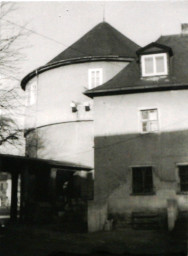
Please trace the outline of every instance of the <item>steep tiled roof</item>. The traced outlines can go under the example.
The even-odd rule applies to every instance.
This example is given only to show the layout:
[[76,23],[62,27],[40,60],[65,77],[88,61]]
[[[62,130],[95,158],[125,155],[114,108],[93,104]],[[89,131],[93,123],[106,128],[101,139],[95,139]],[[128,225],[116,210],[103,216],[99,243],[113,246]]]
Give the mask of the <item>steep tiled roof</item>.
[[91,97],[99,95],[113,94],[126,93],[131,93],[143,91],[162,90],[171,89],[178,89],[183,88],[188,85],[188,35],[171,35],[169,36],[161,36],[156,42],[163,45],[170,47],[173,51],[173,55],[170,59],[170,71],[169,75],[165,77],[155,78],[142,78],[140,72],[140,64],[137,59],[131,63],[110,80],[104,84],[84,93]]
[[135,51],[140,47],[138,45],[129,39],[114,28],[110,24],[103,22],[97,25],[77,41],[49,62],[50,63],[61,61],[66,59],[79,58],[89,56],[106,56],[113,55],[127,57],[136,57]]

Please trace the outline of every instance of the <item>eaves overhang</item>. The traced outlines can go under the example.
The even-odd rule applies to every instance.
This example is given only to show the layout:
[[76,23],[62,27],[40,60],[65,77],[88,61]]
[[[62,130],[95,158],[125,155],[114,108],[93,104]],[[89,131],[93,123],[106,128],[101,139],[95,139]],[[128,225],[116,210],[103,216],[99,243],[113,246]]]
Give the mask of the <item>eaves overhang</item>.
[[127,94],[142,93],[149,92],[175,90],[179,90],[188,89],[188,83],[180,84],[176,83],[178,84],[168,84],[154,85],[137,86],[131,87],[131,86],[124,88],[118,88],[98,90],[92,91],[88,90],[84,92],[84,96],[85,95],[89,97],[92,98],[100,96],[107,96],[114,95]]
[[132,57],[120,56],[113,55],[110,55],[106,56],[90,56],[75,58],[64,60],[59,61],[52,63],[49,64],[49,63],[34,70],[28,74],[22,79],[21,84],[22,89],[25,90],[25,89],[27,82],[39,74],[40,74],[46,71],[63,66],[73,64],[77,64],[86,62],[105,61],[115,61],[126,62],[130,62],[134,60],[136,58]]
[[[139,56],[143,54],[146,55],[154,53],[160,53],[161,51],[164,52],[168,52],[169,54],[169,56],[173,56],[173,52],[171,47],[161,44],[154,42],[153,42],[149,44],[144,47],[141,48],[136,51],[137,56]],[[153,47],[157,48],[158,50],[155,49],[155,51],[151,50],[153,49]]]
[[80,164],[70,163],[72,162],[53,160],[49,159],[33,158],[28,157],[24,156],[15,155],[5,154],[0,154],[0,161],[2,165],[2,161],[6,161],[7,164],[11,165],[11,167],[13,167],[17,164],[19,164],[19,166],[26,166],[26,164],[32,164],[35,166],[37,166],[41,164],[44,165],[46,165],[52,168],[52,167],[61,169],[65,169],[73,171],[89,171],[93,170],[93,167]]

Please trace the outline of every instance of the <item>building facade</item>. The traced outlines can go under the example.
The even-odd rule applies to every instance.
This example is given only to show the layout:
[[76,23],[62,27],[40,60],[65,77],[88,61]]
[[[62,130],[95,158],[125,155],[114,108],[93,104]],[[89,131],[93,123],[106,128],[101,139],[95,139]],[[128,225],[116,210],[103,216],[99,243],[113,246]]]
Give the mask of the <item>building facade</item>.
[[188,149],[187,145],[188,139],[188,89],[187,61],[188,53],[188,35],[175,35],[173,36],[163,36],[156,41],[137,51],[137,59],[122,70],[111,80],[100,86],[84,93],[94,99],[95,163],[95,195],[89,209],[89,227],[90,231],[102,230],[109,221],[114,222],[117,227],[137,226],[151,223],[155,224],[156,218],[162,226],[166,225],[171,231],[179,217],[188,211]]
[[[25,124],[26,150],[26,155],[30,157],[68,162],[76,166],[81,165],[93,169],[94,167],[94,149],[93,100],[82,93],[88,89],[91,89],[110,80],[125,67],[137,57],[135,51],[140,47],[107,23],[104,22],[99,24],[87,33],[80,39],[45,65],[28,74],[22,81],[21,85],[27,94],[27,103]],[[67,194],[61,189],[66,188],[67,184],[72,184],[68,191],[74,191],[87,201],[86,190],[91,195],[91,189],[86,185],[85,179],[90,185],[93,174],[79,171],[69,174],[64,170],[53,169],[48,176],[55,180],[57,197],[61,199],[64,192],[63,198],[66,200]]]
[[37,69],[26,76],[22,81],[22,86],[28,94],[28,106],[26,112],[26,149],[28,156],[33,156],[47,159],[64,160],[79,164],[84,164],[93,167],[93,101],[83,94],[86,89],[90,89],[109,80],[135,58],[135,51],[139,47],[108,24],[104,22],[95,27],[75,43],[44,66]]

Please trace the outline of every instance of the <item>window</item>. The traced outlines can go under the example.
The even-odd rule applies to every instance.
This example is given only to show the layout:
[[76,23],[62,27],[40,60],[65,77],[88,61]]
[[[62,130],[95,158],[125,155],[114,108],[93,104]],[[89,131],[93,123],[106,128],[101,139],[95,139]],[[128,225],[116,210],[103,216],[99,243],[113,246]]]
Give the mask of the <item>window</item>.
[[167,75],[168,71],[167,60],[167,54],[165,53],[161,53],[163,54],[159,54],[145,55],[141,56],[142,74],[142,76],[148,76],[163,75]]
[[37,82],[36,81],[32,82],[32,83],[28,85],[27,89],[28,95],[28,105],[34,105],[36,103],[37,91]]
[[155,132],[159,130],[158,123],[158,113],[157,109],[145,109],[147,110],[142,110],[140,111],[141,121],[141,129],[142,133],[146,133]]
[[100,69],[89,69],[88,74],[88,88],[91,89],[98,86],[102,84],[102,68],[98,68]]
[[132,170],[132,190],[133,194],[143,194],[152,193],[153,191],[153,182],[152,167],[133,167]]
[[180,187],[180,191],[184,192],[187,191],[188,193],[188,165],[183,165],[178,167],[179,169],[179,173]]

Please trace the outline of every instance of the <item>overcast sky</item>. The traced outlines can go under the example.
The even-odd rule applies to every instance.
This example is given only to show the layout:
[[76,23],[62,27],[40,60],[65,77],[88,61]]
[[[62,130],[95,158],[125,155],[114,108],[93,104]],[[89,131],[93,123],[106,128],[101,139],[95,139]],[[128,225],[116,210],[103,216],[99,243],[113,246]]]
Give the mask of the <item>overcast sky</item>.
[[105,21],[109,23],[118,30],[141,46],[143,46],[155,40],[161,35],[180,33],[181,23],[188,23],[188,1],[169,1],[135,1],[131,1],[72,1],[50,2],[16,2],[18,9],[7,18],[19,25],[27,24],[27,28],[31,29],[37,33],[41,34],[41,36],[33,33],[25,43],[31,46],[24,51],[28,61],[24,63],[23,76],[34,69],[47,62],[73,43],[89,30],[102,21],[105,15]]

